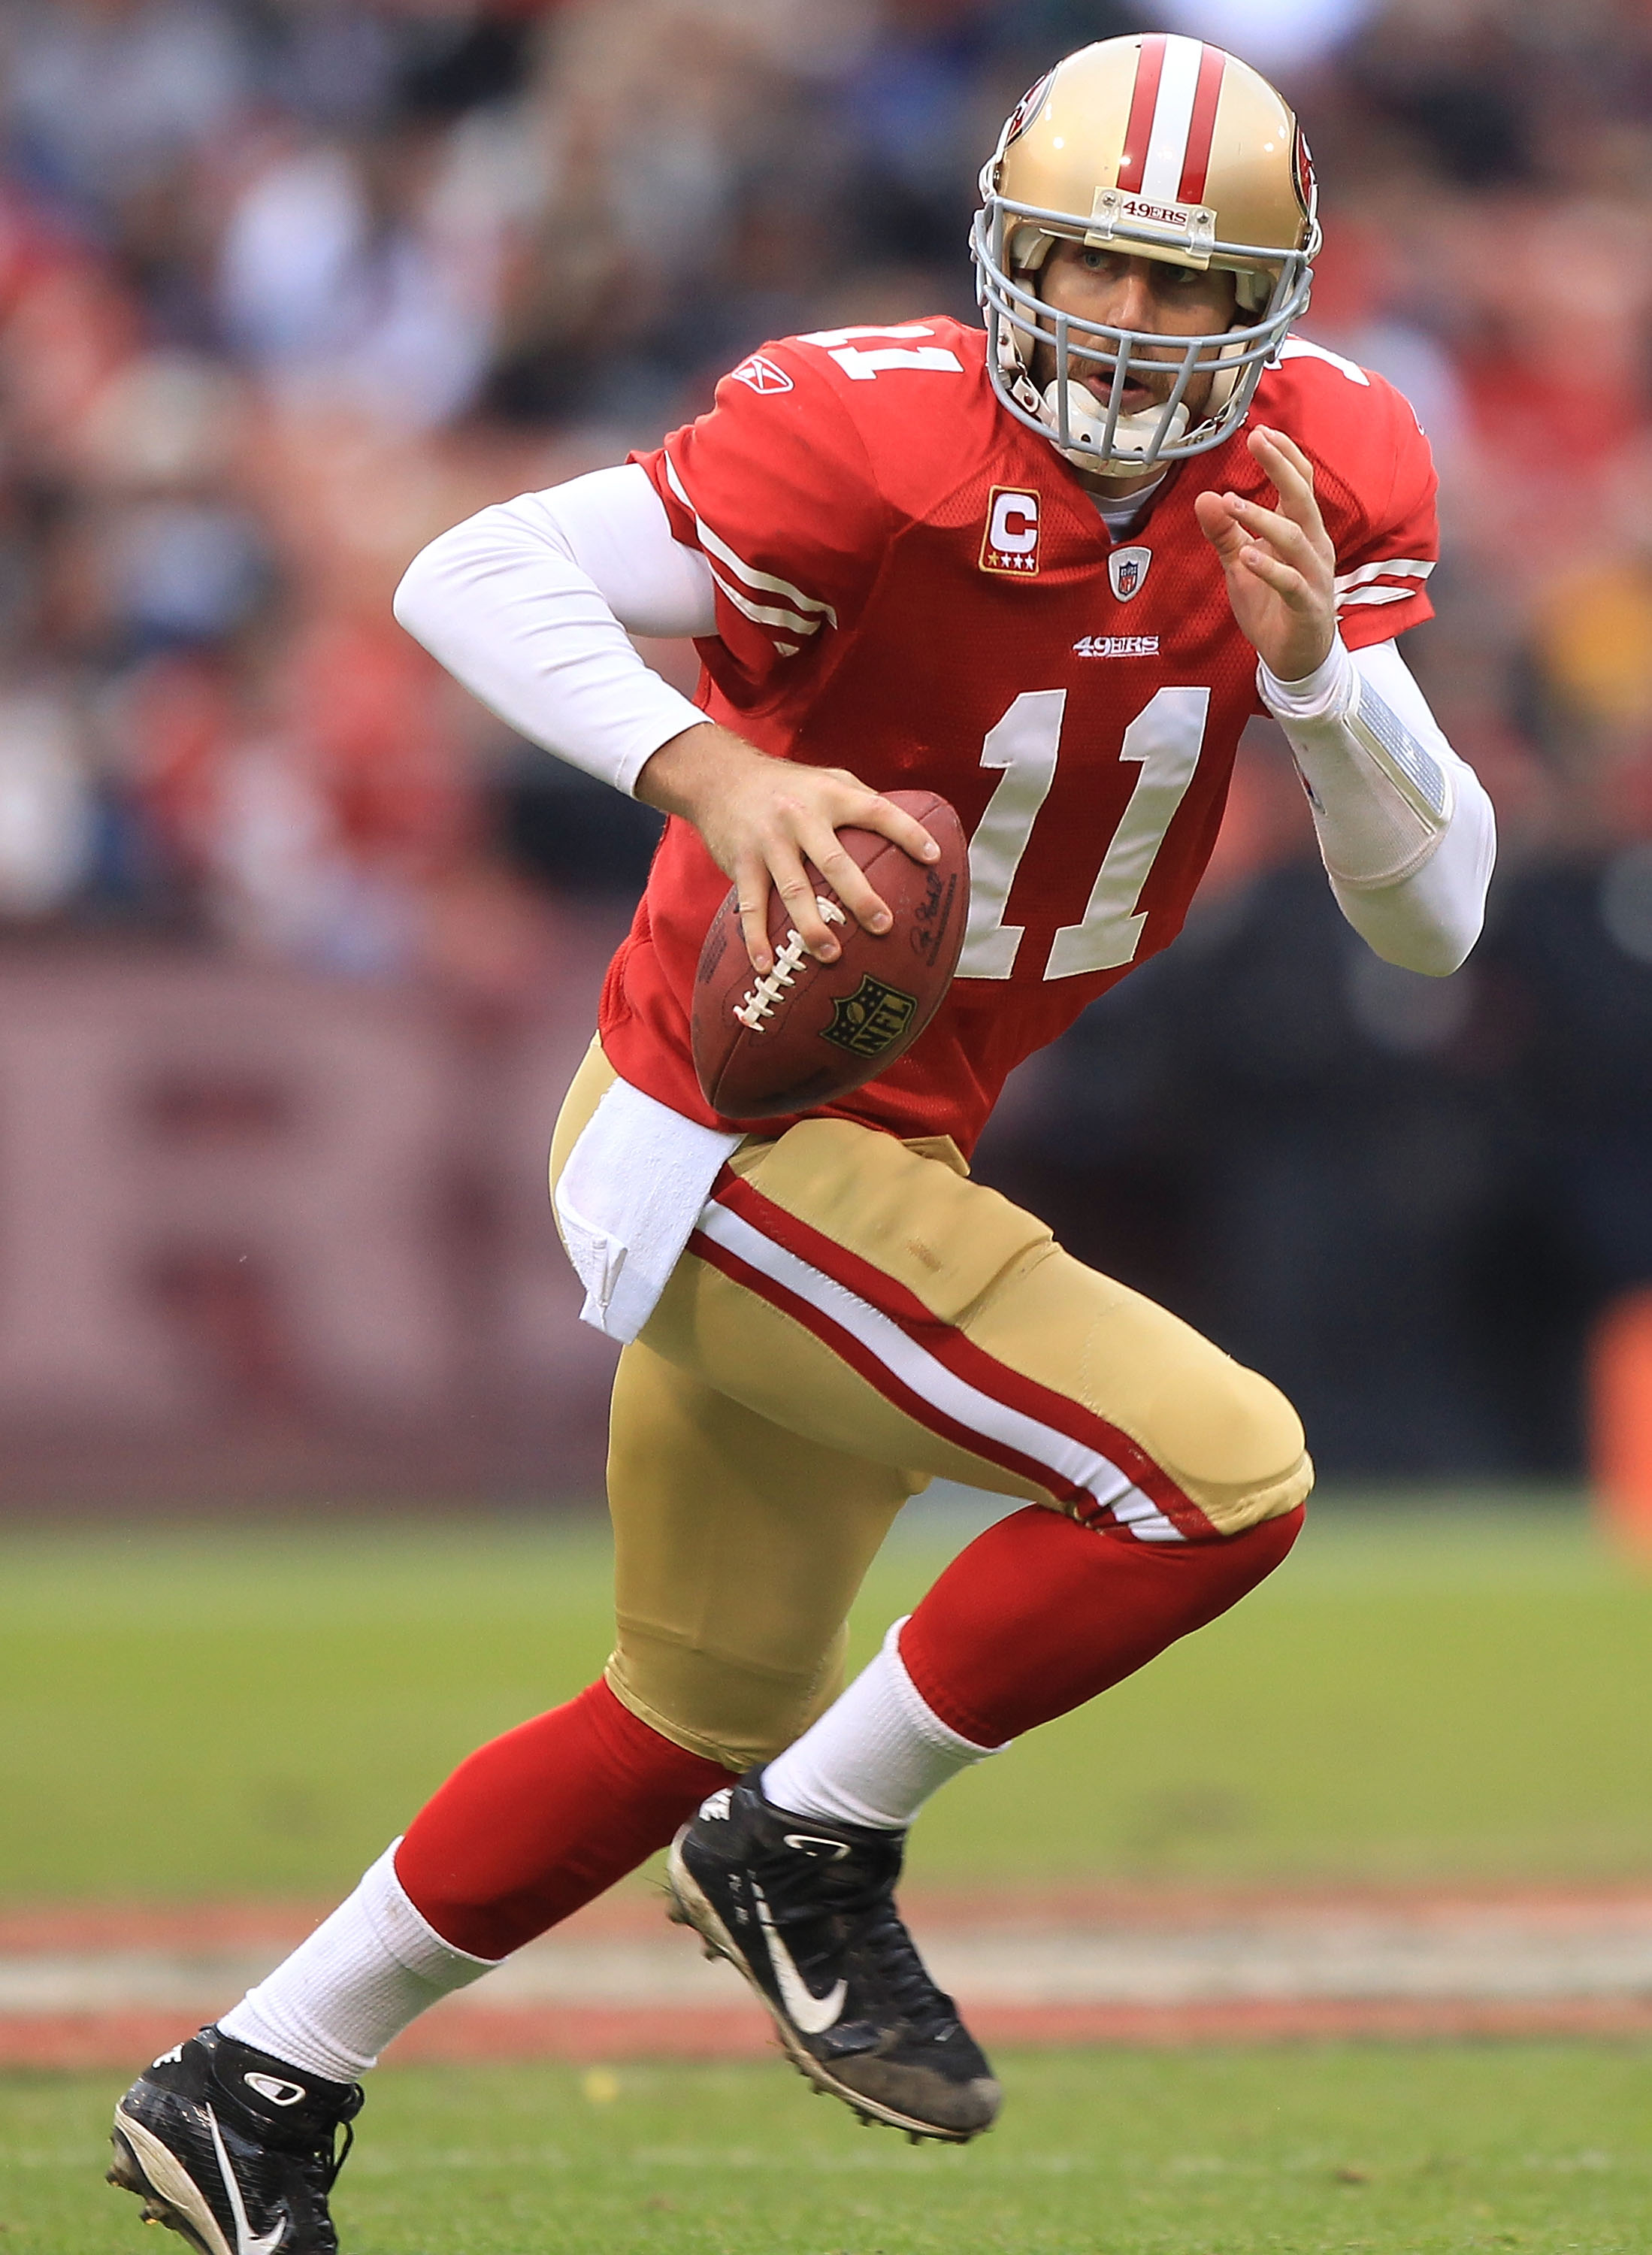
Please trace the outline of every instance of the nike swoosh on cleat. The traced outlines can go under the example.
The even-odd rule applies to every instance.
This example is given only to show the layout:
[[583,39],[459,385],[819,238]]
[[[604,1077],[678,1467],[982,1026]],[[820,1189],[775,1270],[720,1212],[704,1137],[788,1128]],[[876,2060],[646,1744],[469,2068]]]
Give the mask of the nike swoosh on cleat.
[[823,2034],[839,2020],[847,1998],[847,1981],[840,1978],[826,1997],[817,1998],[808,1988],[779,1935],[762,1888],[753,1880],[752,1893],[786,2012],[799,2029],[809,2034]]
[[286,2236],[285,2223],[279,2223],[271,2233],[255,2236],[251,2233],[241,2188],[228,2158],[214,2111],[208,2104],[203,2108],[211,2132],[213,2142],[230,2203],[235,2230],[235,2255],[276,2255]]

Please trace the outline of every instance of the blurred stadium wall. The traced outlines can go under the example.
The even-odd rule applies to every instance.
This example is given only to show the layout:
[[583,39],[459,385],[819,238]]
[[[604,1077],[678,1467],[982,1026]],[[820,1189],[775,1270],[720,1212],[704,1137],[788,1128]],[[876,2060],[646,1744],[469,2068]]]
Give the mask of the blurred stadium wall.
[[1652,17],[1617,0],[1548,9],[1458,0],[1184,1],[1156,12],[1074,0],[596,0],[562,7],[381,0],[18,0],[0,12],[0,1416],[9,1508],[590,1491],[600,1461],[604,1349],[577,1325],[541,1191],[549,1124],[653,839],[650,822],[511,738],[449,686],[389,619],[389,591],[425,538],[483,502],[615,459],[703,407],[717,374],[770,334],[971,306],[963,240],[975,170],[1006,109],[1052,56],[1092,37],[1170,26],[1226,39],[1275,74],[1303,110],[1324,179],[1327,242],[1307,334],[1387,372],[1414,397],[1441,460],[1446,544],[1435,623],[1407,643],[1439,714],[1496,798],[1504,847],[1489,936],[1466,971],[1438,985],[1377,965],[1339,924],[1276,743],[1248,743],[1219,855],[1188,934],[1028,1071],[982,1152],[983,1170],[1051,1215],[1073,1248],[1164,1297],[1295,1392],[1326,1468],[1357,1475],[1564,1474],[1579,1462],[1584,1345],[1599,1313],[1652,1271]]

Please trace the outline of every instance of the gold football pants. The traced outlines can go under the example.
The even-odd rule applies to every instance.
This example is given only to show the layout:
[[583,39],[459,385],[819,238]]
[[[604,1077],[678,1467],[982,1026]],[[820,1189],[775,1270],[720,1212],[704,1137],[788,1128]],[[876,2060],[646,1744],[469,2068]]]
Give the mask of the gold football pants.
[[[1219,1540],[1296,1507],[1312,1484],[1299,1420],[1283,1395],[1163,1309],[1068,1256],[1038,1220],[969,1177],[949,1138],[910,1144],[846,1121],[811,1120],[737,1149],[648,1324],[621,1356],[611,1408],[608,1494],[615,1539],[617,1642],[607,1678],[625,1705],[677,1744],[739,1770],[777,1753],[840,1689],[846,1614],[901,1504],[938,1475],[1066,1512],[1124,1541]],[[615,1075],[594,1043],[566,1099],[552,1148],[552,1182]]]

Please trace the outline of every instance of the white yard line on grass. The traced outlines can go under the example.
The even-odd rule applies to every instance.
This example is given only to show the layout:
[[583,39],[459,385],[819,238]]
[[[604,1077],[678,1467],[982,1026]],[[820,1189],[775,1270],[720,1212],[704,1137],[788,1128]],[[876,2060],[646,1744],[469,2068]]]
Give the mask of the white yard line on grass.
[[[1540,1895],[1371,1902],[1255,1898],[1130,1919],[1102,1898],[1089,1916],[1052,1919],[1033,1904],[980,1901],[971,1920],[955,1905],[931,1918],[914,1904],[911,1921],[937,1979],[966,2006],[1182,2006],[1246,2001],[1417,1999],[1520,2001],[1647,1998],[1652,1994],[1652,1895]],[[0,2051],[7,2018],[160,2010],[221,2012],[266,1970],[285,1943],[271,1941],[197,1949],[134,1936],[135,1946],[0,1948]],[[633,2011],[727,2007],[737,1996],[727,1969],[703,1962],[692,1940],[637,1918],[622,1931],[564,1929],[530,1945],[450,2010],[507,2013],[554,2006]]]

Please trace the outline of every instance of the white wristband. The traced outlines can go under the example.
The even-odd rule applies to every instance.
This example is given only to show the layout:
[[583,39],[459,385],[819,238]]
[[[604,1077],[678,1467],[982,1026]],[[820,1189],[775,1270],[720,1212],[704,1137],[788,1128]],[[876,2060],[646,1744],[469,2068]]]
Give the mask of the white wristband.
[[1257,687],[1269,711],[1280,720],[1312,720],[1325,716],[1343,705],[1354,684],[1353,660],[1339,633],[1333,636],[1331,650],[1318,668],[1300,680],[1286,682],[1275,676],[1263,662],[1258,662]]

